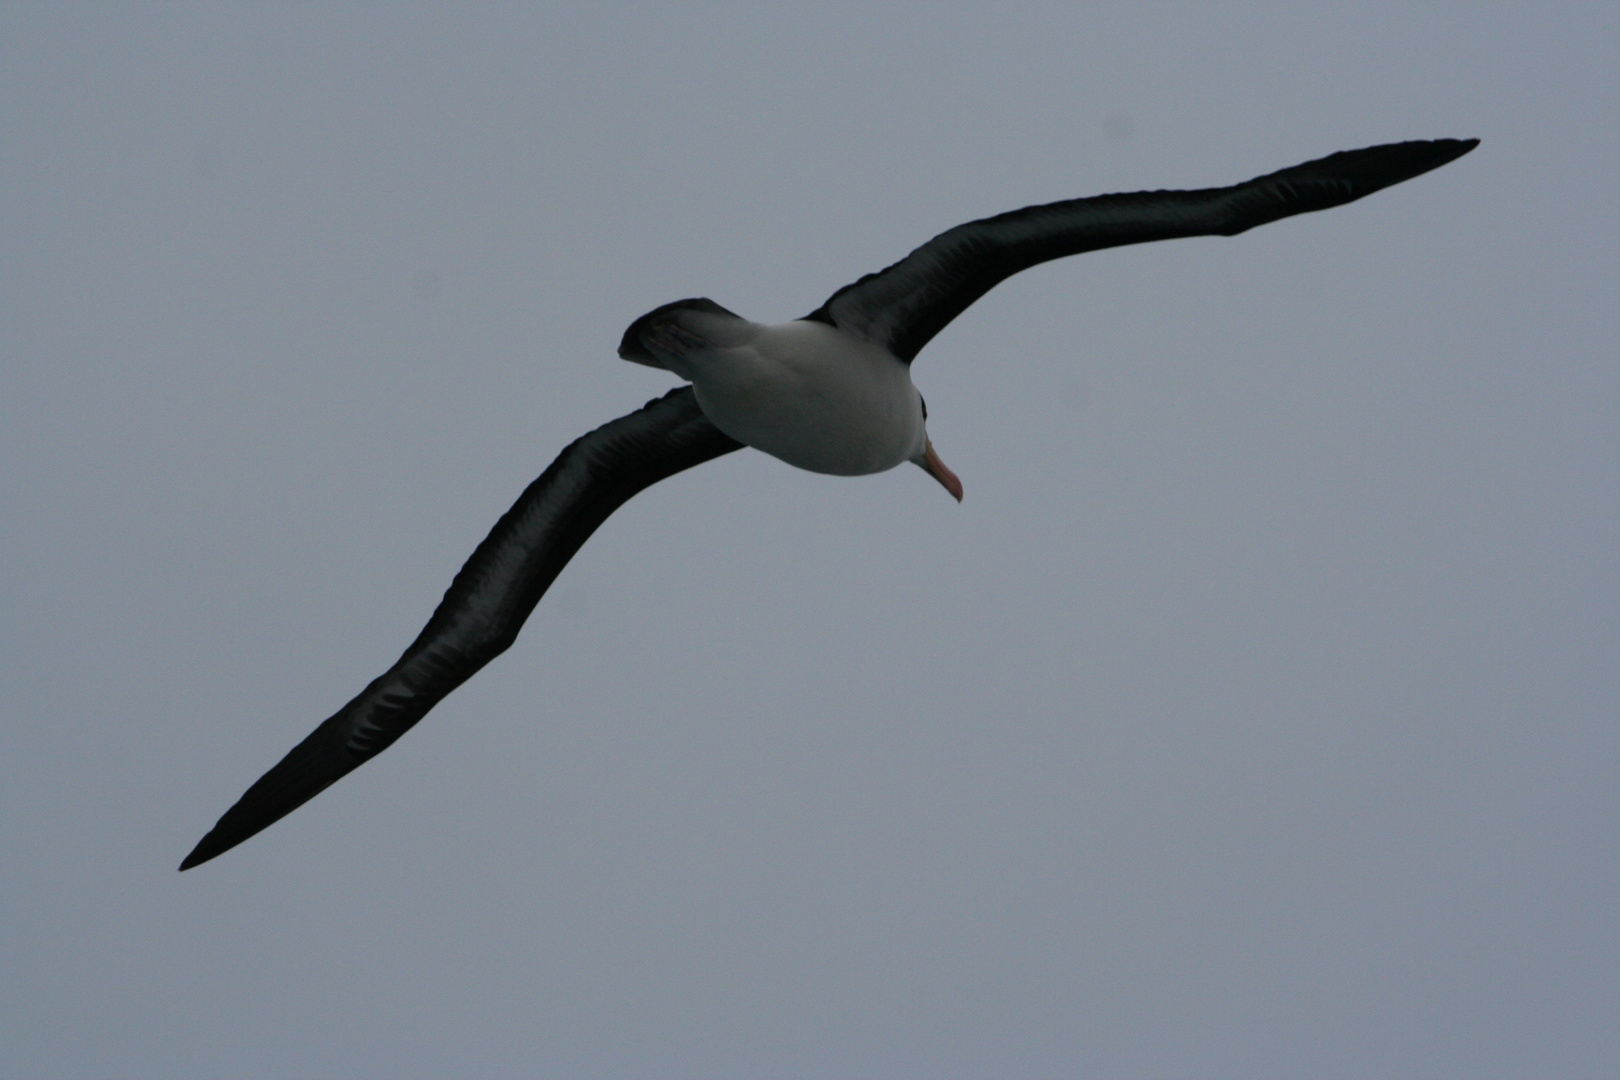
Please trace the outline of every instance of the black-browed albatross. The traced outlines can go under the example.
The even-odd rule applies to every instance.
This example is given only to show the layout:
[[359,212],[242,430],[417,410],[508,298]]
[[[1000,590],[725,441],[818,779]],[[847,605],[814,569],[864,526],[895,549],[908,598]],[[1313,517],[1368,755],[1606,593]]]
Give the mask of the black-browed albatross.
[[776,326],[751,323],[708,299],[681,300],[658,308],[632,322],[618,347],[621,358],[669,370],[690,383],[572,442],[505,514],[460,570],[426,626],[397,662],[257,780],[182,862],[181,871],[210,860],[285,816],[399,738],[445,696],[511,645],[528,615],[575,552],[616,508],[654,482],[748,445],[809,471],[864,476],[910,461],[922,467],[960,501],[962,484],[940,459],[927,436],[925,407],[910,378],[910,362],[942,328],[1003,279],[1047,260],[1115,246],[1197,235],[1231,235],[1289,216],[1341,205],[1446,164],[1473,149],[1478,139],[1403,142],[1339,153],[1227,188],[1104,195],[1030,207],[950,228],[886,269],[843,287],[805,318]]

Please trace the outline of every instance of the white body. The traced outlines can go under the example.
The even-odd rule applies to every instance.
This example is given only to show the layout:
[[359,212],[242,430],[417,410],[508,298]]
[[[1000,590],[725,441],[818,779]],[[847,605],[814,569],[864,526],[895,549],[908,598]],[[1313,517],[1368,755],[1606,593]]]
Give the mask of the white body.
[[681,332],[680,352],[651,344],[666,368],[692,381],[697,399],[710,422],[731,437],[805,470],[836,475],[863,475],[885,471],[907,461],[921,461],[928,446],[921,398],[911,381],[909,367],[884,349],[824,323],[804,320],[769,326],[701,311],[683,310],[669,313]]

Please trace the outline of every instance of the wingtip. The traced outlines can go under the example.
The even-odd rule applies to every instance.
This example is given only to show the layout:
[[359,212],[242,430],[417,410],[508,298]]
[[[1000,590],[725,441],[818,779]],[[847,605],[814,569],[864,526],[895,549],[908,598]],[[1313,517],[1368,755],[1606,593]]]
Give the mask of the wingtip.
[[1481,141],[1477,138],[1463,139],[1441,139],[1400,144],[1395,144],[1390,148],[1398,152],[1407,151],[1407,168],[1413,171],[1413,176],[1437,169],[1458,159],[1474,150]]
[[1389,170],[1391,175],[1402,175],[1401,180],[1433,170],[1464,156],[1478,146],[1480,140],[1476,138],[1463,139],[1447,139],[1421,140],[1371,147],[1364,151],[1350,151],[1351,156]]
[[[1290,184],[1297,181],[1330,181],[1316,200],[1306,199],[1294,213],[1340,205],[1417,177],[1448,164],[1470,152],[1479,145],[1479,138],[1414,140],[1339,152],[1258,178],[1250,183],[1262,188],[1281,182]],[[1262,222],[1248,222],[1240,231]]]
[[221,852],[216,850],[207,850],[209,837],[204,837],[185,858],[178,867],[178,872],[184,872],[208,861]]
[[258,832],[263,826],[246,830],[234,826],[233,813],[238,812],[239,803],[212,829],[202,838],[180,864],[179,871],[183,872],[205,863],[228,851]]
[[1454,160],[1472,151],[1479,145],[1481,140],[1476,138],[1436,140],[1437,145],[1451,144],[1454,148],[1448,160]]

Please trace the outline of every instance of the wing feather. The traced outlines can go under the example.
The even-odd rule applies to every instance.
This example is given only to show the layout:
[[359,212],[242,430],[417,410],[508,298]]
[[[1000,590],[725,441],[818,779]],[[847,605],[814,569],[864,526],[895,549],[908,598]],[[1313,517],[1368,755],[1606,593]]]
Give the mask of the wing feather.
[[1405,142],[1342,152],[1225,188],[1113,194],[1034,206],[963,224],[942,233],[891,266],[840,289],[807,318],[831,324],[886,348],[908,364],[931,338],[981,296],[1009,276],[1045,261],[1109,247],[1197,235],[1233,235],[1281,218],[1347,203],[1445,164],[1472,150],[1478,139]]
[[701,412],[691,387],[685,386],[574,441],[524,492],[462,567],[427,624],[397,663],[293,749],[246,791],[180,865],[181,871],[206,862],[279,820],[397,740],[438,702],[510,646],[542,595],[583,543],[610,514],[639,491],[678,472],[737,449],[742,445],[716,429]]

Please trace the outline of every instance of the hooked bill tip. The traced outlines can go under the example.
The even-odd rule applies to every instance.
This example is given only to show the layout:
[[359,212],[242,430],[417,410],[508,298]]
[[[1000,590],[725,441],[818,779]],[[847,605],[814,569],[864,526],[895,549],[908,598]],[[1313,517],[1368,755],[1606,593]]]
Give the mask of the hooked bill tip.
[[918,464],[932,476],[960,503],[963,498],[963,484],[954,472],[947,467],[940,458],[930,439],[926,442],[924,459]]

